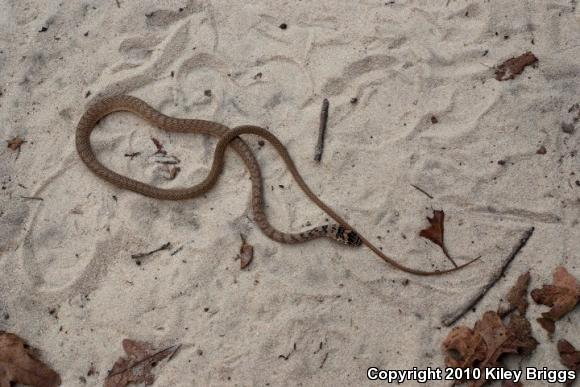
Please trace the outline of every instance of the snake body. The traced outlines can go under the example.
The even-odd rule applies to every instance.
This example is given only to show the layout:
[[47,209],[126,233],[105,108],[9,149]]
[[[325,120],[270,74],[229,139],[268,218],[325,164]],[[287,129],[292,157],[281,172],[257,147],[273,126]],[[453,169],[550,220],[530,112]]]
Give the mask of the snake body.
[[[250,174],[252,186],[252,209],[254,220],[265,235],[274,240],[283,243],[300,243],[319,238],[326,237],[346,245],[353,246],[365,245],[386,262],[403,271],[418,275],[437,275],[452,272],[471,264],[473,260],[461,266],[442,271],[423,271],[404,266],[384,254],[351,226],[312,192],[299,173],[284,145],[270,132],[260,127],[247,125],[231,129],[219,123],[196,119],[183,119],[166,116],[136,97],[125,95],[118,95],[98,100],[90,105],[79,121],[76,132],[76,145],[79,156],[91,171],[103,179],[119,187],[133,191],[149,197],[166,200],[181,200],[195,198],[210,190],[216,182],[223,169],[225,152],[228,146],[232,147],[242,159]],[[164,130],[173,132],[201,133],[219,138],[214,154],[214,158],[210,171],[204,180],[196,185],[186,188],[162,189],[116,173],[105,166],[98,160],[91,146],[90,135],[101,119],[115,111],[130,111]],[[306,195],[320,208],[338,223],[319,226],[300,233],[285,233],[278,230],[270,224],[264,211],[264,205],[262,179],[260,167],[249,147],[239,136],[243,134],[253,134],[261,137],[270,142],[282,158],[295,180]]]

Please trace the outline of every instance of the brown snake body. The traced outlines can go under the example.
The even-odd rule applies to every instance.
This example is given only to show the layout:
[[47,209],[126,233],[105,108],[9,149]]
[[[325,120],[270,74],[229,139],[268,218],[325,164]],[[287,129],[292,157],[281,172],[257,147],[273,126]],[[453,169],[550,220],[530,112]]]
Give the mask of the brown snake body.
[[[444,274],[458,270],[472,263],[478,259],[448,270],[431,272],[409,268],[399,263],[384,254],[351,226],[312,192],[299,173],[285,147],[271,132],[256,126],[240,126],[231,130],[227,127],[216,122],[194,119],[182,119],[166,116],[136,97],[119,95],[102,99],[92,104],[82,116],[77,126],[76,135],[76,147],[81,158],[88,168],[98,176],[115,185],[153,198],[168,200],[181,200],[195,198],[210,190],[216,182],[223,169],[225,152],[229,144],[239,154],[249,171],[252,184],[252,208],[255,221],[265,235],[274,240],[284,243],[299,243],[322,237],[327,237],[347,245],[356,246],[364,244],[385,261],[398,269],[413,274],[426,276]],[[163,189],[117,174],[98,161],[90,142],[91,133],[101,119],[115,111],[130,111],[162,129],[172,132],[186,132],[207,134],[218,138],[213,161],[210,172],[202,182],[190,188]],[[249,147],[239,136],[243,134],[253,134],[261,137],[270,142],[282,158],[294,178],[304,193],[320,208],[338,223],[337,224],[320,226],[301,233],[284,233],[276,229],[269,223],[263,208],[263,192],[261,172],[259,165]]]

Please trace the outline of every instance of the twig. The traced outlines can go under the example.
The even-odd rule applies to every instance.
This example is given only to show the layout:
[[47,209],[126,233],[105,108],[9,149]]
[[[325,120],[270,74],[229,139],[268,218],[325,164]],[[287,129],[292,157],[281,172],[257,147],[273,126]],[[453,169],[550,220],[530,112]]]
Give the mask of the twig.
[[181,349],[182,345],[183,344],[179,344],[171,354],[168,359],[167,362],[171,361],[179,350]]
[[125,153],[124,156],[126,157],[130,157],[131,160],[135,157],[140,155],[142,153],[140,152],[135,152],[131,153]]
[[118,8],[122,8],[121,7],[119,0],[115,0]]
[[431,199],[433,199],[433,196],[426,192],[426,191],[415,185],[411,184],[411,186],[424,194]]
[[171,245],[171,242],[168,242],[156,249],[145,253],[132,254],[131,257],[133,259],[139,259],[153,254],[160,251],[170,249]]
[[43,201],[44,199],[40,197],[36,197],[22,196],[22,195],[20,196],[22,199],[35,200]]
[[325,98],[323,101],[321,113],[320,118],[320,122],[318,138],[317,144],[315,150],[314,160],[320,163],[321,159],[324,145],[324,138],[326,130],[328,117],[329,101]]
[[322,369],[328,357],[329,353],[330,352],[326,352],[324,357],[319,367],[321,369]]
[[515,245],[510,254],[501,267],[490,279],[490,281],[464,306],[452,314],[449,314],[443,318],[442,322],[444,326],[449,326],[453,324],[461,318],[479,302],[486,294],[498,281],[503,275],[509,265],[527,243],[536,228],[532,227],[530,229],[526,230],[519,240],[517,245]]
[[[444,253],[445,256],[450,260],[453,265],[457,268],[458,266],[454,260],[450,255],[445,245],[444,244],[441,248]],[[480,258],[479,256],[478,259]]]
[[180,252],[183,248],[184,247],[183,245],[179,247],[174,251],[169,255],[172,256],[173,256]]

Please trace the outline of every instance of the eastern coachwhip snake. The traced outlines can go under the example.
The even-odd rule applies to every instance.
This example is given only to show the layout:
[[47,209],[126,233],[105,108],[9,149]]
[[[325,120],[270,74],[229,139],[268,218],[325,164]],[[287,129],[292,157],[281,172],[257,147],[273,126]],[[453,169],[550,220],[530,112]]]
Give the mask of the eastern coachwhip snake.
[[[81,158],[91,171],[105,180],[119,187],[133,191],[149,197],[166,200],[183,200],[199,196],[210,190],[216,182],[223,169],[225,151],[229,144],[240,155],[250,173],[252,185],[252,208],[255,222],[267,237],[282,243],[299,243],[322,237],[327,237],[351,246],[365,245],[386,262],[403,271],[418,275],[437,275],[456,271],[474,262],[473,260],[461,266],[442,271],[424,271],[406,267],[387,256],[360,234],[332,209],[319,199],[310,189],[301,177],[285,147],[273,134],[262,128],[254,126],[240,126],[232,129],[215,122],[193,119],[182,119],[166,116],[136,97],[125,95],[119,95],[101,99],[90,105],[78,123],[76,133],[76,147]],[[90,137],[93,130],[102,118],[115,111],[130,111],[162,129],[172,132],[202,133],[219,138],[214,154],[214,159],[209,174],[200,184],[187,188],[164,189],[143,183],[114,172],[99,162],[91,146]],[[284,233],[274,228],[268,221],[263,208],[264,203],[261,170],[250,148],[239,136],[243,134],[253,134],[261,137],[270,142],[282,158],[295,180],[306,195],[320,208],[337,222],[337,224],[320,226],[301,233]]]

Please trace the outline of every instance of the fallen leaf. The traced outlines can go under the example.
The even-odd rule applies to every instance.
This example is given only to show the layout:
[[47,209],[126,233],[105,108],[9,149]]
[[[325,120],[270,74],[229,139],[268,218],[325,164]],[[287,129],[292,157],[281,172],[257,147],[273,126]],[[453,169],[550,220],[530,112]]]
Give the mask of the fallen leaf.
[[536,289],[532,290],[531,295],[533,299],[536,303],[546,305],[552,308],[548,311],[541,314],[544,318],[556,321],[574,309],[577,304],[580,300],[580,285],[576,279],[570,274],[567,271],[564,267],[560,266],[555,271],[553,275],[553,285],[545,285],[540,289]]
[[571,343],[564,339],[560,339],[557,346],[558,347],[558,351],[560,355],[561,363],[568,368],[572,370],[580,370],[580,351],[576,350],[576,349]]
[[[538,343],[531,335],[531,327],[526,318],[518,314],[511,317],[508,327],[503,323],[498,313],[493,311],[487,311],[475,325],[473,330],[464,326],[454,328],[443,342],[443,349],[446,354],[445,361],[447,367],[474,368],[501,367],[500,359],[502,355],[509,353],[518,353],[522,355],[528,355],[535,349]],[[469,387],[475,387],[483,386],[487,381],[483,377],[482,379],[470,381]]]
[[529,285],[530,279],[530,275],[529,271],[520,276],[508,294],[507,298],[509,303],[511,307],[518,310],[520,314],[525,315],[529,304],[527,300],[527,290]]
[[242,244],[240,248],[240,252],[238,256],[240,260],[240,264],[241,270],[245,268],[252,262],[253,258],[253,246],[247,243],[245,238],[241,233],[240,235],[242,240]]
[[28,385],[36,387],[53,387],[60,386],[61,382],[60,375],[35,358],[33,351],[21,338],[16,335],[2,331],[0,331],[0,387],[9,387],[16,383]]
[[521,74],[526,67],[535,63],[538,61],[537,57],[531,52],[527,52],[519,56],[509,59],[504,62],[496,67],[495,75],[495,79],[499,81],[503,81],[513,79],[516,77],[514,76]]
[[540,326],[548,332],[548,333],[553,334],[555,331],[555,323],[553,320],[546,318],[539,318],[536,320],[540,325]]
[[[520,355],[530,355],[536,348],[538,343],[532,335],[531,325],[525,316],[528,305],[526,298],[527,289],[531,276],[528,271],[520,276],[510,291],[507,298],[510,304],[510,312],[515,310],[507,324],[503,322],[500,312],[489,311],[485,312],[480,320],[476,322],[473,329],[465,326],[461,326],[454,328],[443,342],[442,346],[445,353],[445,363],[448,367],[471,368],[478,368],[482,370],[488,367],[501,367],[501,356],[508,353],[516,353]],[[469,386],[474,387],[483,386],[487,382],[485,378],[477,380],[471,380]],[[503,384],[509,386],[518,384]]]
[[128,339],[124,339],[122,343],[123,348],[128,357],[120,357],[115,363],[112,369],[105,380],[105,387],[124,387],[131,383],[143,383],[146,385],[153,385],[155,376],[152,373],[152,369],[162,360],[176,351],[177,346],[172,346],[160,351],[154,351],[151,345],[147,343]]
[[[560,357],[560,360],[562,364],[571,370],[576,371],[580,370],[580,353],[569,341],[562,339],[558,342],[557,346]],[[565,385],[569,386],[573,384],[575,379],[573,380],[568,380]]]
[[455,267],[458,266],[450,256],[446,247],[444,243],[444,219],[445,215],[443,210],[433,210],[433,217],[426,217],[430,224],[430,227],[427,228],[420,231],[419,235],[431,241],[437,245],[440,246],[446,257],[452,262]]
[[19,150],[22,144],[26,142],[22,137],[21,139],[18,135],[10,140],[7,141],[7,147],[12,150],[14,151]]

